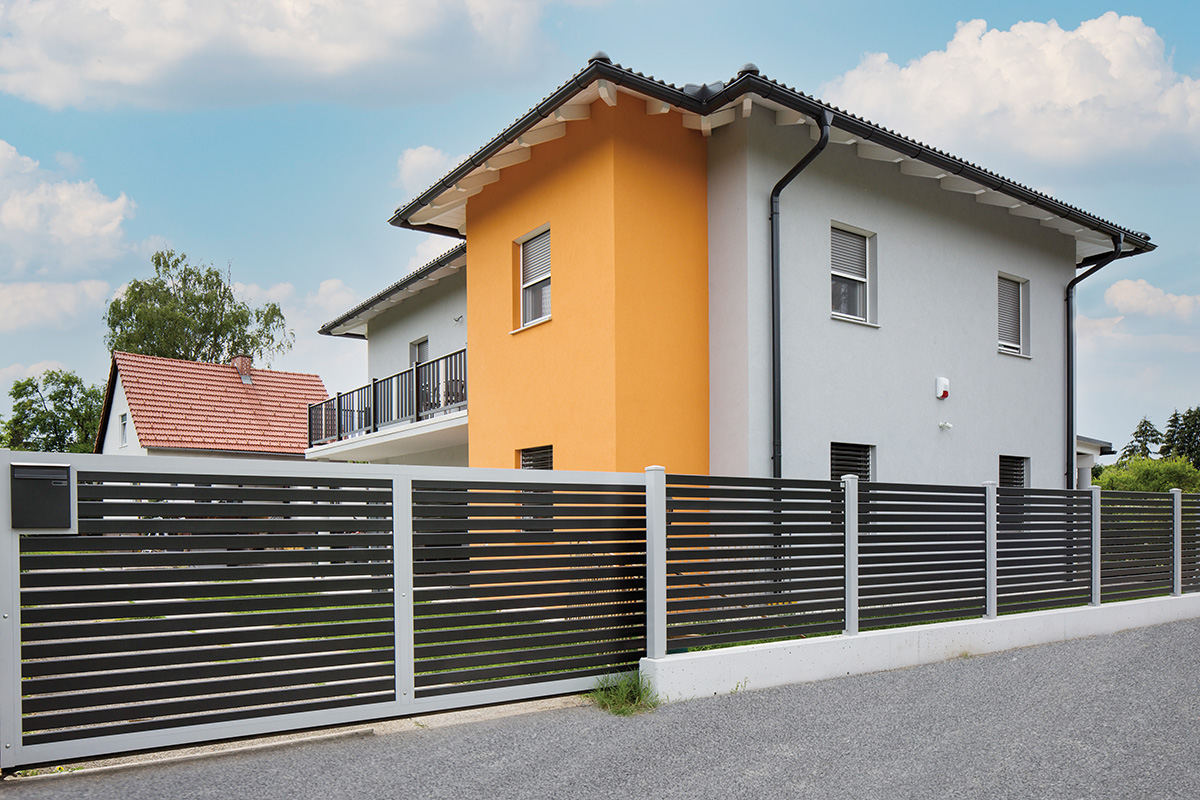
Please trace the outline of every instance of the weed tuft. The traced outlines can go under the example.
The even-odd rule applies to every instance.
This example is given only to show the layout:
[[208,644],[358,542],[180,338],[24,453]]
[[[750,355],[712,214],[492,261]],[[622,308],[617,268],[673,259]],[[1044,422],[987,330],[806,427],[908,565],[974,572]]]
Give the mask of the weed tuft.
[[620,716],[627,716],[651,710],[661,703],[658,696],[654,693],[647,678],[636,671],[625,673],[604,675],[597,679],[595,688],[587,694],[588,699],[599,708]]

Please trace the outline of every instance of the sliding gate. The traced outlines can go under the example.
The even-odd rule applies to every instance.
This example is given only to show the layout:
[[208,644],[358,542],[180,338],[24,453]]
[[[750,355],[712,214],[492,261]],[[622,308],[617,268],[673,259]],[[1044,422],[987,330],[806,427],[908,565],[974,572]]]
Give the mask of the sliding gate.
[[644,487],[639,476],[540,474],[536,484],[511,471],[0,452],[0,767],[6,769],[133,751],[326,726],[587,689],[597,674],[630,668],[644,652]]

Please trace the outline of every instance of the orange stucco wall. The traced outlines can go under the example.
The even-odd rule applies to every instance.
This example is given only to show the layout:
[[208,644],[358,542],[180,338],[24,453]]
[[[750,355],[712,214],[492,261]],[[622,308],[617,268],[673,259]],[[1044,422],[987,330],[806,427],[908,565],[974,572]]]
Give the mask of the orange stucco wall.
[[[566,137],[534,147],[529,161],[502,170],[500,180],[469,200],[467,211],[468,268],[467,272],[470,465],[512,468],[519,449],[553,444],[555,468],[636,471],[656,462],[681,473],[708,471],[707,212],[705,142],[698,132],[684,129],[677,113],[647,116],[644,102],[622,95],[616,107],[594,102],[589,120],[568,123]],[[551,320],[520,331],[516,241],[548,223],[551,231]]]

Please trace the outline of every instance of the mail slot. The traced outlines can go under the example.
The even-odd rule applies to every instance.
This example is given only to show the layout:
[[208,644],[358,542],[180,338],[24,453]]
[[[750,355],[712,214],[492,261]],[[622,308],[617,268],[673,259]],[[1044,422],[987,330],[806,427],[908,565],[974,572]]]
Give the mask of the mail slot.
[[69,529],[71,525],[70,465],[11,464],[11,527],[15,529]]

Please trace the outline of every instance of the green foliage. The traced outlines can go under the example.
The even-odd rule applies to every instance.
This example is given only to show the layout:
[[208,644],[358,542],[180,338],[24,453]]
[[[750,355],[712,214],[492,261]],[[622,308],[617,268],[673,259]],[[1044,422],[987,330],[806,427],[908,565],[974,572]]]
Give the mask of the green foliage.
[[617,715],[626,716],[651,710],[659,704],[659,698],[654,693],[647,678],[635,671],[626,673],[603,675],[598,679],[595,688],[586,696],[598,707]]
[[1173,457],[1156,459],[1136,456],[1125,461],[1104,467],[1099,477],[1092,482],[1105,490],[1130,491],[1165,492],[1177,487],[1186,492],[1200,492],[1200,471],[1184,457]]
[[269,364],[271,357],[290,351],[295,334],[288,330],[278,304],[271,302],[255,309],[236,297],[230,275],[214,268],[189,264],[186,255],[167,250],[155,253],[151,259],[156,274],[151,279],[131,281],[122,295],[111,302],[103,319],[109,328],[105,341],[108,349],[212,363],[227,363],[236,355],[251,355],[256,361]]
[[1118,463],[1124,463],[1135,457],[1149,458],[1154,451],[1152,446],[1163,442],[1163,436],[1147,418],[1143,417],[1133,432],[1131,440],[1120,453]]
[[85,386],[81,379],[71,371],[49,370],[39,378],[28,378],[14,382],[8,394],[13,399],[12,418],[0,423],[0,446],[15,450],[83,453],[93,451],[93,445],[101,420],[104,392],[100,385]]
[[1171,416],[1164,432],[1162,445],[1159,450],[1161,456],[1177,456],[1187,458],[1195,467],[1200,468],[1200,407],[1188,408],[1182,415],[1177,409]]

